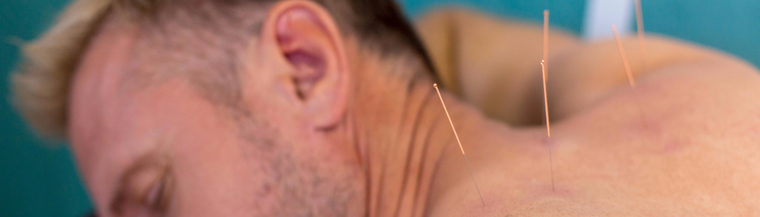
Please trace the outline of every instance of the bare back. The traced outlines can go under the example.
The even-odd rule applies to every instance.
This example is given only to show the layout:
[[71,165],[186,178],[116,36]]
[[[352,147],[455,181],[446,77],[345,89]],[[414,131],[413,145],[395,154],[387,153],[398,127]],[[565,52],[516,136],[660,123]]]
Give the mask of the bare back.
[[[648,216],[656,215],[691,216],[697,215],[750,216],[760,214],[758,210],[760,187],[756,180],[760,179],[760,145],[760,103],[755,99],[760,93],[760,79],[755,68],[730,56],[696,46],[665,38],[650,36],[647,41],[648,51],[643,63],[638,58],[635,40],[624,41],[636,73],[637,87],[632,90],[628,85],[620,58],[613,41],[588,44],[574,44],[553,56],[550,66],[549,103],[552,114],[552,148],[555,190],[551,192],[550,167],[545,129],[542,124],[510,129],[508,134],[492,137],[461,133],[462,139],[474,144],[487,144],[491,141],[508,140],[497,145],[473,145],[468,154],[487,203],[483,208],[468,179],[457,177],[464,174],[457,150],[449,150],[439,168],[438,181],[433,189],[452,189],[430,197],[436,199],[428,208],[429,216],[511,216],[515,215]],[[523,72],[504,70],[505,73],[532,73],[527,75],[510,75],[521,79],[530,86],[522,97],[540,99],[540,70],[536,59],[534,69]],[[530,109],[541,112],[543,101],[526,99],[522,105],[506,105],[515,110],[526,109],[520,114],[531,114]],[[486,101],[505,99],[505,93],[480,96]],[[499,121],[483,120],[484,124],[497,126]],[[534,116],[524,124],[540,121],[540,116]],[[478,62],[464,62],[471,68],[478,68]],[[487,114],[507,122],[513,119]],[[469,29],[484,34],[489,34],[488,30]],[[512,36],[505,36],[505,43],[518,43],[508,41]],[[471,76],[461,71],[458,76]]]

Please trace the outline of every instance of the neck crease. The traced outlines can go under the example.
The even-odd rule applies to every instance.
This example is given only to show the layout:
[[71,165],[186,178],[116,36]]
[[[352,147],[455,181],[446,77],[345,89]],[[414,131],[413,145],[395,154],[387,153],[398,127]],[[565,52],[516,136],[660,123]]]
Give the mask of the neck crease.
[[[357,141],[368,182],[367,214],[372,217],[387,216],[424,216],[432,181],[436,172],[438,163],[444,151],[454,148],[459,152],[454,136],[439,99],[430,79],[417,79],[406,84],[388,88],[389,82],[371,82],[387,84],[383,87],[377,87],[386,92],[369,97],[357,97],[355,104],[356,112],[355,121]],[[443,89],[442,94],[457,127],[463,127],[457,120],[472,116],[472,111],[463,106]],[[363,91],[357,91],[358,96]]]

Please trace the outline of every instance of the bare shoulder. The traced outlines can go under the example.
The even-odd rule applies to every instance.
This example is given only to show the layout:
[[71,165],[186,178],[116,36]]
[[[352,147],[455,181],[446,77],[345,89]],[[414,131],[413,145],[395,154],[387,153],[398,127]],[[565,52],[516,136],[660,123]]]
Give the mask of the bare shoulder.
[[[621,186],[639,193],[638,198],[667,213],[695,214],[690,207],[698,207],[707,213],[738,215],[746,215],[749,207],[759,201],[754,195],[760,192],[760,187],[754,180],[760,179],[760,158],[755,157],[760,153],[760,99],[760,75],[755,67],[736,58],[716,52],[686,61],[678,61],[671,64],[665,64],[637,78],[637,86],[633,88],[623,86],[616,89],[597,106],[580,115],[584,124],[576,124],[584,138],[593,138],[599,142],[585,145],[588,159],[604,159],[605,154],[617,157],[606,159],[614,169],[607,171],[590,166],[583,170],[596,175],[608,175],[620,170],[631,171],[621,179],[600,180],[598,184],[617,182]],[[577,160],[577,166],[592,165],[583,160]],[[661,201],[674,202],[670,205]],[[652,202],[656,197],[660,202]],[[705,200],[698,197],[710,197]]]
[[[587,99],[587,106],[579,105],[580,111],[576,114],[592,120],[605,120],[611,117],[620,117],[631,125],[639,125],[643,121],[647,131],[662,134],[666,132],[670,136],[681,135],[687,143],[723,144],[738,143],[745,145],[755,145],[747,139],[760,140],[760,134],[753,132],[760,128],[760,73],[757,68],[743,60],[724,53],[668,38],[652,37],[648,41],[647,60],[643,63],[638,62],[636,50],[629,57],[634,66],[644,66],[647,70],[632,70],[637,73],[635,89],[629,86],[619,60],[593,63],[582,58],[568,64],[585,67],[565,67],[563,74],[556,76],[562,78],[568,74],[583,71],[587,77],[601,77],[601,79],[578,79],[564,87],[565,90],[584,89],[582,85],[597,86],[579,94],[571,94],[565,91],[565,97],[575,99]],[[590,50],[615,49],[612,44],[600,44],[595,47],[591,46]],[[613,73],[613,77],[603,75]],[[568,100],[565,104],[573,104]],[[621,130],[628,129],[622,126]]]
[[[638,86],[639,95],[650,93],[646,98],[653,101],[661,99],[667,103],[693,95],[708,96],[712,94],[723,94],[741,89],[745,91],[756,91],[758,86],[739,84],[757,82],[760,77],[757,70],[751,65],[733,56],[694,44],[662,36],[648,35],[646,40],[644,53],[636,37],[624,37],[622,43]],[[586,44],[575,49],[556,59],[551,67],[549,89],[551,94],[550,104],[554,105],[554,117],[559,120],[590,109],[607,99],[618,96],[621,91],[629,89],[629,82],[614,39]],[[664,98],[657,95],[670,94],[684,96],[679,98]],[[693,103],[707,102],[703,99],[695,98]],[[722,99],[740,102],[739,97]],[[719,88],[733,88],[729,90],[718,91]]]
[[[556,132],[555,156],[561,163],[557,173],[561,183],[571,185],[599,195],[617,195],[605,199],[609,203],[635,205],[646,204],[646,210],[681,215],[747,215],[753,212],[752,207],[760,201],[756,196],[760,191],[760,187],[755,180],[760,179],[760,158],[755,157],[760,153],[760,99],[760,74],[755,67],[737,58],[718,52],[667,39],[653,39],[650,51],[663,49],[651,55],[661,55],[658,60],[649,61],[651,70],[636,77],[636,87],[631,89],[625,78],[610,78],[607,89],[595,100],[552,127],[553,136]],[[612,63],[608,67],[586,68],[587,76],[609,73],[624,75],[622,71],[613,71],[622,66]],[[565,175],[572,175],[572,179],[561,180]],[[619,191],[626,188],[627,194]],[[614,51],[615,47],[606,47]]]
[[[760,115],[760,74],[756,68],[738,59],[728,56],[718,56],[679,63],[664,67],[640,77],[641,83],[630,97],[640,98],[640,105],[645,118],[652,124],[654,132],[666,132],[670,135],[655,135],[659,138],[665,137],[678,138],[674,143],[692,145],[694,149],[703,151],[703,158],[721,158],[734,156],[728,159],[743,161],[753,159],[754,165],[760,165],[759,159],[744,155],[748,153],[756,153],[760,151],[757,141],[760,141]],[[735,161],[730,164],[741,164]]]
[[[571,93],[572,87],[591,92],[601,92],[598,98],[563,120],[552,122],[551,160],[547,151],[544,128],[540,127],[517,130],[507,134],[506,144],[467,152],[487,205],[484,209],[466,174],[465,166],[458,161],[444,167],[456,175],[456,183],[444,193],[432,197],[445,206],[430,207],[427,213],[433,216],[516,216],[602,216],[651,215],[657,213],[679,216],[713,215],[718,216],[757,216],[756,204],[760,203],[760,185],[756,180],[760,179],[760,144],[760,99],[760,75],[755,67],[734,57],[677,41],[652,37],[650,52],[659,57],[648,62],[650,70],[637,76],[637,88],[630,88],[624,77],[603,77],[609,74],[625,76],[620,65],[611,60],[618,59],[616,47],[602,44],[590,45],[572,58],[556,61],[551,80],[574,84],[563,89],[555,87],[553,93]],[[595,85],[605,88],[589,89],[578,84]]]
[[679,118],[687,118],[702,122],[705,126],[704,130],[715,130],[712,128],[730,129],[742,126],[758,126],[760,122],[760,78],[760,72],[752,65],[736,58],[718,53],[714,53],[700,58],[684,61],[660,67],[637,78],[640,84],[634,91],[639,97],[651,113],[658,114],[651,118],[663,121],[675,120]]

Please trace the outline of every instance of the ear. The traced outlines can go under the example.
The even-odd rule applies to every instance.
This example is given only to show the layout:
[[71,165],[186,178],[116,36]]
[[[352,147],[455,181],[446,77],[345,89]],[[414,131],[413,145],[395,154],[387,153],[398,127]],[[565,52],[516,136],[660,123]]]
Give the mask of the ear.
[[349,79],[349,69],[344,47],[344,41],[334,20],[325,9],[318,5],[308,1],[292,0],[279,3],[273,6],[262,27],[262,43],[272,45],[270,51],[282,58],[278,63],[283,65],[277,67],[285,70],[284,76],[288,79],[278,79],[286,88],[287,96],[293,99],[288,101],[293,102],[297,112],[315,127],[324,129],[333,127],[343,119],[346,109],[348,99]]

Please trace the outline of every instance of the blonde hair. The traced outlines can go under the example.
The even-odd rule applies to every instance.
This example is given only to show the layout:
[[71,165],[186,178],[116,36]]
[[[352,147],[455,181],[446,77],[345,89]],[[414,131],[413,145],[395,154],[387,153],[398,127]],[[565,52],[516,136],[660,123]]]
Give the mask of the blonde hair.
[[65,137],[66,127],[66,114],[69,89],[71,78],[79,60],[87,46],[89,39],[95,31],[96,27],[110,8],[111,0],[79,0],[67,7],[59,17],[55,25],[38,39],[24,46],[22,51],[24,59],[19,68],[19,72],[12,74],[13,103],[32,127],[39,133],[45,136],[61,138]]

